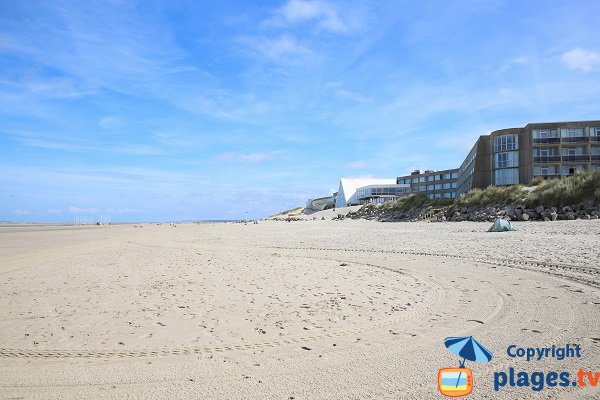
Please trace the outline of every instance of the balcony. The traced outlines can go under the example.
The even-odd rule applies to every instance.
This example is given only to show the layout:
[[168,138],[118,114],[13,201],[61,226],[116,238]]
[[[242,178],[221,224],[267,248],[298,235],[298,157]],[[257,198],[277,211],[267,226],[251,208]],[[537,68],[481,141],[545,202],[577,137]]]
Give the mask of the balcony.
[[557,144],[561,142],[561,139],[558,137],[554,137],[550,138],[534,138],[533,140],[533,144]]
[[563,155],[562,157],[562,161],[565,162],[588,162],[590,159],[590,155]]
[[553,173],[555,174],[548,174],[534,175],[534,177],[541,177],[545,180],[552,179],[556,179],[561,177],[562,176],[558,173]]
[[594,154],[592,155],[591,156],[591,161],[600,161],[600,154]]
[[585,136],[580,136],[576,137],[563,137],[562,139],[562,143],[584,143],[589,142],[589,137]]
[[561,156],[555,155],[551,155],[553,156],[534,156],[534,163],[560,163],[561,161]]
[[600,142],[600,136],[590,136],[590,138],[589,138],[591,142]]

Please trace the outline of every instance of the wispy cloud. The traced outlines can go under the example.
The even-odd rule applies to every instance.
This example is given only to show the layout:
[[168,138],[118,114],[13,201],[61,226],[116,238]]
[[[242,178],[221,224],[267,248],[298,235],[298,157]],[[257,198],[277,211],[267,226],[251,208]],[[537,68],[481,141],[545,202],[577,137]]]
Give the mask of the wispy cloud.
[[327,2],[318,0],[290,0],[280,8],[272,19],[268,20],[268,24],[274,25],[293,24],[297,24],[309,22],[315,22],[320,29],[336,33],[346,33],[350,29],[346,22],[342,20],[337,9],[331,4]]
[[111,129],[118,128],[121,123],[121,119],[113,116],[108,116],[101,119],[100,119],[99,123],[98,123],[101,128],[106,130]]
[[126,154],[143,156],[162,155],[166,154],[166,150],[163,147],[151,144],[145,144],[137,142],[130,142],[110,140],[101,142],[82,138],[78,135],[68,136],[57,134],[18,130],[6,130],[5,133],[15,138],[21,145],[29,147],[68,152],[86,152],[105,153]]
[[345,165],[348,167],[346,168],[355,169],[364,169],[368,168],[368,164],[364,161],[362,160],[358,160]]
[[600,53],[589,50],[579,48],[575,48],[566,52],[562,54],[561,58],[561,62],[568,68],[572,70],[578,70],[584,72],[589,72],[599,67],[600,67]]
[[338,97],[360,103],[363,103],[367,101],[367,98],[357,93],[347,89],[343,87],[340,83],[336,82],[328,82],[324,87],[333,91]]
[[12,215],[17,216],[24,216],[29,214],[31,213],[27,210],[21,209],[13,209],[11,212]]
[[314,52],[304,45],[300,43],[292,36],[288,34],[285,34],[275,38],[261,37],[243,37],[239,40],[255,52],[269,60],[280,63],[292,63],[294,64],[312,62],[318,57]]
[[250,153],[228,152],[223,153],[218,155],[217,159],[221,161],[234,162],[260,163],[265,161],[274,159],[276,157],[281,157],[285,155],[285,151],[272,151],[268,152],[254,152]]
[[104,208],[92,207],[84,208],[80,207],[70,206],[68,209],[69,213],[74,214],[93,214],[106,213],[111,214],[109,213],[124,214],[130,214],[139,212],[139,210],[128,208],[120,208],[116,209],[110,208]]

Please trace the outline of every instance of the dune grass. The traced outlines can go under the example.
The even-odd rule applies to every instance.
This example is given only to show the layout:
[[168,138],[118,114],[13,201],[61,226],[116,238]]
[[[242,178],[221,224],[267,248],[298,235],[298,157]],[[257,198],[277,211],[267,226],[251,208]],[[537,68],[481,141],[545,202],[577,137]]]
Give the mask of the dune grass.
[[592,205],[600,205],[600,171],[594,172],[585,172],[560,179],[541,180],[537,179],[531,182],[531,186],[527,187],[521,185],[503,186],[490,186],[484,189],[474,189],[460,196],[456,201],[456,205],[462,207],[484,207],[490,205],[499,205],[522,204],[532,208],[539,206],[550,207],[560,207],[585,203]]
[[491,205],[521,204],[525,199],[527,192],[522,185],[514,185],[512,186],[503,187],[497,186],[490,186],[484,189],[474,189],[458,197],[455,205],[462,207],[483,207]]
[[426,194],[422,193],[417,193],[401,198],[397,200],[384,203],[382,206],[385,210],[403,212],[405,213],[416,209],[429,206],[436,207],[441,207],[450,205],[454,203],[453,199],[442,198],[438,199],[428,199]]
[[600,171],[579,173],[562,179],[555,179],[544,181],[530,191],[525,199],[524,204],[533,207],[537,206],[552,207],[560,207],[585,203],[592,205],[600,205]]
[[298,212],[304,208],[302,207],[298,207],[283,211],[279,213],[272,215],[266,218],[268,218],[281,217],[286,216],[292,213]]

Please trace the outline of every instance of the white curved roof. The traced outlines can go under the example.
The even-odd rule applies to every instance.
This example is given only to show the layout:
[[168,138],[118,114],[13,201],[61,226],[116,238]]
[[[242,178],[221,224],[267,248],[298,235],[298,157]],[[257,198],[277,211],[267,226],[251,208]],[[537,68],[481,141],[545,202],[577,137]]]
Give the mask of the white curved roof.
[[346,207],[351,198],[355,193],[357,189],[363,187],[371,185],[396,185],[396,178],[340,178],[338,193],[336,201],[336,208]]

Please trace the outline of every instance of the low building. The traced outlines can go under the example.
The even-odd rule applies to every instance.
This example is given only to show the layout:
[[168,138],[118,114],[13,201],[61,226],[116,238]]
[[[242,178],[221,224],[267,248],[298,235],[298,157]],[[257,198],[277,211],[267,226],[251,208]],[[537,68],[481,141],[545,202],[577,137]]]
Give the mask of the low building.
[[308,211],[316,212],[335,207],[335,194],[331,196],[318,198],[314,199],[310,199],[307,201],[305,209]]
[[411,185],[403,184],[393,184],[391,185],[371,185],[359,188],[356,191],[349,201],[350,204],[378,204],[399,199],[412,193]]
[[396,179],[374,178],[341,178],[340,180],[338,192],[336,200],[336,207],[341,208],[353,205],[359,205],[360,203],[355,195],[358,189],[373,185],[378,185],[385,186],[396,185]]
[[426,194],[429,199],[444,198],[455,198],[456,194],[458,174],[458,169],[437,170],[427,170],[423,172],[419,170],[415,170],[409,175],[401,176],[396,179],[396,183],[410,185],[412,193],[421,193]]

